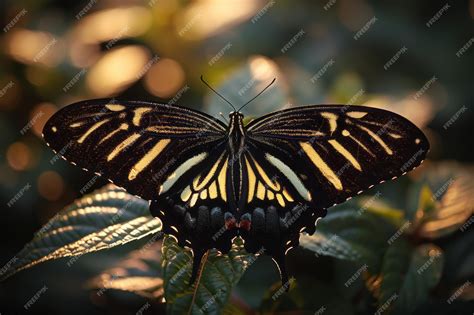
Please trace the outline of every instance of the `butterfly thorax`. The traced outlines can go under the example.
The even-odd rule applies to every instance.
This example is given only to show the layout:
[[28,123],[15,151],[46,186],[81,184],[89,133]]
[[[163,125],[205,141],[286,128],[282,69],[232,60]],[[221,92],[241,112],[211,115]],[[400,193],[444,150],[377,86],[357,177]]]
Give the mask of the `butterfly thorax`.
[[242,171],[242,162],[241,157],[245,147],[245,129],[243,123],[243,115],[238,112],[231,112],[229,115],[230,120],[228,130],[228,135],[229,141],[228,141],[230,157],[229,158],[229,164],[231,180],[229,181],[232,185],[230,193],[232,194],[233,205],[231,206],[235,212],[239,211],[239,200],[242,194],[242,187],[241,183]]
[[244,146],[245,136],[245,129],[243,123],[243,117],[244,117],[241,113],[233,112],[228,115],[230,119],[228,132],[229,140],[229,146],[232,157],[238,158],[238,154],[239,156]]

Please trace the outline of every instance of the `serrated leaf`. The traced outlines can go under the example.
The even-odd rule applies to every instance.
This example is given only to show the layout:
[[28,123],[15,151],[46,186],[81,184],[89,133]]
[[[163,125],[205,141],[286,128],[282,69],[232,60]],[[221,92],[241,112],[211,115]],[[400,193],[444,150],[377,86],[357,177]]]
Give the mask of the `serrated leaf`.
[[392,314],[409,314],[426,301],[430,290],[440,281],[443,265],[443,255],[441,249],[432,244],[425,244],[415,248],[404,238],[400,238],[393,243],[387,250],[385,255],[381,274],[379,279],[380,289],[378,296],[379,309],[390,310]]
[[360,259],[360,254],[356,251],[350,243],[338,237],[337,234],[327,235],[323,232],[316,231],[313,235],[304,234],[300,236],[300,246],[301,246],[314,252],[319,255],[329,256],[340,259],[353,260]]
[[164,289],[168,313],[173,314],[219,314],[228,301],[232,289],[240,279],[249,263],[252,261],[252,255],[247,254],[244,250],[242,242],[239,238],[235,239],[232,249],[225,255],[220,254],[215,250],[211,250],[207,258],[203,258],[203,269],[195,284],[190,285],[189,282],[191,276],[192,256],[190,250],[179,247],[174,238],[169,236],[164,238],[162,249],[163,257],[163,276],[165,283]]
[[87,287],[98,290],[95,294],[102,295],[109,290],[118,290],[131,292],[147,298],[160,299],[163,295],[163,285],[161,261],[161,243],[152,243],[156,238],[154,235],[143,247],[130,253],[127,258],[121,261],[114,267],[104,271],[98,276],[89,281]]
[[[392,224],[380,217],[365,211],[361,213],[351,205],[348,207],[341,206],[330,210],[325,218],[319,221],[314,238],[301,235],[300,242],[302,246],[316,252],[321,251],[321,253],[338,258],[344,259],[357,260],[363,264],[368,264],[368,269],[372,272],[378,272],[382,254],[387,245],[386,241],[395,228]],[[332,246],[324,245],[327,239],[337,240]],[[324,252],[319,248],[324,246]]]
[[[78,256],[124,244],[161,231],[161,221],[151,216],[148,210],[148,203],[140,198],[131,195],[113,185],[107,186],[83,197],[61,211],[36,233],[34,237],[14,258],[8,269],[2,276],[3,280],[19,271],[49,260],[72,256]],[[69,261],[67,265],[72,265],[78,257]]]

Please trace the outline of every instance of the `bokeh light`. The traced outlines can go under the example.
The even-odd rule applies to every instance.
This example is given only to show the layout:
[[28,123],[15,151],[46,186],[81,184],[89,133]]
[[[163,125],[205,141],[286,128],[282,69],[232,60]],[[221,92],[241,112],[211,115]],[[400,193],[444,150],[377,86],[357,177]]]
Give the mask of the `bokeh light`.
[[125,47],[116,48],[105,54],[91,69],[88,73],[86,82],[89,89],[95,96],[102,97],[117,93],[139,79],[146,72],[153,62],[147,49],[137,45],[130,45]]
[[19,171],[23,171],[31,167],[33,163],[32,157],[32,153],[29,147],[25,143],[21,142],[15,142],[8,147],[6,155],[9,166],[13,169]]
[[185,75],[184,71],[178,62],[168,58],[164,58],[155,63],[147,73],[145,77],[145,85],[148,91],[153,94],[157,96],[162,98],[166,98],[171,96],[175,94],[183,85],[185,80]]
[[151,16],[150,11],[146,8],[137,6],[131,7],[121,7],[103,10],[89,14],[80,20],[74,32],[77,40],[85,44],[95,44],[101,42],[105,42],[109,40],[116,40],[131,36],[137,36],[142,34],[151,26]]
[[64,58],[64,45],[61,39],[56,37],[50,33],[39,31],[34,31],[26,29],[19,29],[17,30],[12,30],[10,34],[7,35],[6,42],[6,51],[17,61],[28,64],[39,64],[51,67],[56,65]]
[[175,27],[178,35],[188,39],[198,40],[210,37],[225,30],[226,29],[247,19],[253,15],[258,9],[261,4],[257,1],[247,0],[233,1],[233,2],[214,0],[205,0],[201,1],[197,1],[188,6],[177,19]]
[[54,171],[46,171],[41,173],[37,181],[37,186],[39,194],[46,199],[52,201],[56,200],[60,198],[62,194],[64,189],[64,185],[62,177],[58,173]]

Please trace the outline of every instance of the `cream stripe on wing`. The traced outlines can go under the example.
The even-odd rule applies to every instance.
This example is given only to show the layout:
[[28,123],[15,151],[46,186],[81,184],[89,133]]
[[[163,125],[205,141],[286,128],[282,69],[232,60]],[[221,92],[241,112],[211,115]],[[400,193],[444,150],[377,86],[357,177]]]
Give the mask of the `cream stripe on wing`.
[[199,154],[194,156],[187,160],[183,163],[171,174],[168,177],[163,183],[160,189],[160,194],[168,191],[182,175],[186,173],[189,169],[202,161],[206,158],[207,154],[206,152],[203,152]]
[[134,110],[134,115],[132,121],[135,126],[139,126],[140,124],[141,119],[143,115],[144,114],[152,110],[152,108],[146,107],[139,107]]
[[135,179],[137,175],[145,169],[162,151],[169,143],[171,139],[162,139],[156,143],[151,150],[146,153],[132,168],[128,176],[128,179],[131,180]]
[[363,112],[354,111],[350,112],[347,112],[347,116],[348,116],[352,118],[358,118],[356,119],[363,118],[366,114],[367,116],[367,112]]
[[124,149],[136,141],[141,135],[137,133],[134,133],[117,146],[108,156],[107,159],[107,161],[111,161],[113,159]]
[[334,172],[324,161],[321,157],[308,142],[300,142],[301,146],[307,155],[313,163],[319,170],[332,184],[337,190],[342,190],[342,184],[339,178]]
[[247,158],[245,159],[247,168],[248,176],[248,186],[249,188],[247,202],[249,202],[253,199],[255,191],[256,182],[256,178],[255,174],[252,169]]
[[104,106],[106,107],[106,108],[112,111],[121,111],[125,109],[126,107],[122,105],[116,104],[108,104]]
[[336,140],[333,139],[328,141],[333,147],[351,163],[357,170],[361,171],[361,167],[360,165],[352,154],[348,151]]
[[99,144],[100,144],[114,136],[117,133],[123,130],[128,130],[128,124],[124,123],[122,123],[118,128],[110,133],[105,137],[100,140]]
[[268,176],[260,165],[259,165],[257,161],[253,160],[257,169],[258,172],[262,178],[266,185],[275,191],[279,191],[281,187],[280,186],[278,182],[273,182]]
[[336,121],[338,117],[336,114],[329,112],[322,112],[321,115],[322,117],[327,119],[329,123],[330,127],[330,130],[331,134],[335,131],[337,127],[337,123]]
[[96,123],[83,134],[77,141],[78,143],[82,143],[90,134],[102,125],[109,121],[110,119],[111,118],[100,121]]
[[216,180],[214,180],[211,184],[209,188],[209,195],[210,199],[214,199],[217,198],[218,194],[217,191],[217,187]]
[[211,179],[215,175],[217,168],[220,163],[221,160],[224,153],[223,153],[215,163],[211,169],[206,177],[199,183],[200,176],[197,176],[193,182],[193,185],[194,191],[199,191],[206,186]]
[[224,201],[227,201],[226,190],[226,175],[228,160],[227,158],[218,176],[218,181],[221,197]]
[[357,125],[359,128],[367,132],[374,140],[378,142],[389,155],[392,155],[393,153],[393,152],[383,140],[376,134],[369,129],[363,126]]
[[287,178],[295,188],[297,191],[305,200],[310,201],[311,199],[311,195],[309,191],[305,187],[302,181],[292,169],[280,160],[268,153],[266,153],[266,158],[269,162],[280,170]]
[[375,157],[375,155],[360,141],[350,134],[350,132],[344,129],[342,132],[342,135],[347,137],[347,136],[355,142],[361,147],[368,153],[372,156]]

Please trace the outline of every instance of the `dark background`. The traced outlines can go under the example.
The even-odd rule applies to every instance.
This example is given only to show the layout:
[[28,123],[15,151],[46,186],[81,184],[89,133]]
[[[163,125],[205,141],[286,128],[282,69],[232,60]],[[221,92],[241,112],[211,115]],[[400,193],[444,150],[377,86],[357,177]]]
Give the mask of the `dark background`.
[[[77,100],[104,97],[167,102],[182,90],[178,103],[214,114],[220,111],[227,113],[230,109],[213,97],[199,80],[201,73],[237,105],[251,98],[260,88],[247,78],[256,77],[264,83],[277,76],[278,93],[256,101],[246,108],[246,114],[257,115],[292,105],[326,103],[346,103],[355,97],[355,103],[382,107],[402,114],[421,127],[430,140],[432,149],[428,157],[431,161],[454,160],[468,165],[473,163],[473,92],[474,47],[468,47],[463,54],[458,53],[473,37],[474,1],[367,1],[363,0],[309,1],[153,1],[2,1],[0,11],[0,111],[0,267],[8,262],[50,217],[81,195],[80,190],[94,177],[61,160],[51,162],[54,155],[41,139],[42,125],[56,110]],[[114,306],[92,299],[82,284],[138,245],[129,245],[106,252],[88,255],[69,268],[64,260],[49,262],[22,272],[0,284],[0,314],[24,312],[23,305],[46,284],[49,289],[27,313],[74,314],[135,310],[142,305],[140,301],[114,302]],[[244,277],[239,290],[253,292],[244,298],[251,306],[258,304],[263,288],[277,281],[277,273],[266,257],[258,261]],[[292,256],[320,276],[326,277],[325,268],[331,268],[331,260],[300,251]],[[376,20],[357,40],[354,35],[375,16]],[[11,207],[6,204],[25,186],[24,194]],[[426,25],[445,5],[449,5],[432,25]],[[302,34],[285,52],[283,47],[302,30]],[[326,70],[313,85],[311,78],[326,66]],[[98,178],[88,192],[105,184],[104,180]],[[457,112],[459,117],[447,128],[443,127]],[[400,51],[399,58],[387,67],[387,62]],[[259,18],[256,14],[266,5],[268,9]]]

